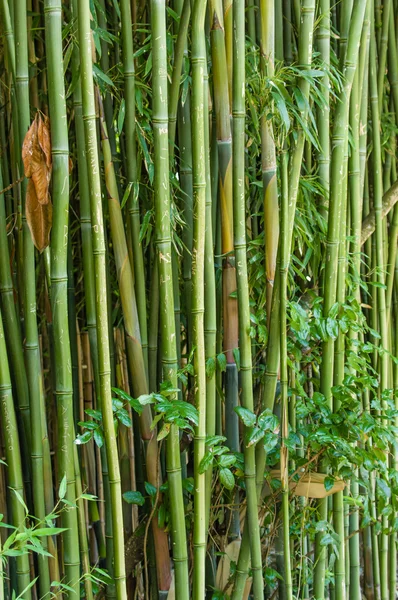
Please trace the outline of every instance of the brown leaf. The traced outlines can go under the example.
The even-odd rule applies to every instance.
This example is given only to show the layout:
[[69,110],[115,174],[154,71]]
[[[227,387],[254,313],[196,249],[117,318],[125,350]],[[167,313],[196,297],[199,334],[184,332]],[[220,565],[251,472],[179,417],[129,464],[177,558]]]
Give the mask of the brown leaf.
[[45,115],[43,120],[39,112],[39,116],[38,135],[38,140],[41,148],[45,156],[47,168],[51,171],[52,165],[51,145],[51,141],[49,123],[49,118]]
[[22,157],[24,165],[25,176],[29,178],[32,176],[32,165],[35,161],[39,159],[39,154],[37,157],[37,151],[41,149],[39,147],[38,149],[37,140],[38,127],[37,114],[29,129],[25,136],[22,148]]
[[35,247],[41,252],[50,244],[50,233],[52,225],[52,205],[50,201],[46,204],[40,203],[37,196],[35,186],[32,179],[30,179],[27,186],[26,203],[26,217],[27,221]]
[[22,154],[24,165],[25,175],[33,180],[36,192],[37,199],[39,203],[45,205],[50,202],[49,187],[51,176],[52,163],[49,121],[47,117],[42,118],[41,114],[37,112],[34,120],[25,137],[22,150]]

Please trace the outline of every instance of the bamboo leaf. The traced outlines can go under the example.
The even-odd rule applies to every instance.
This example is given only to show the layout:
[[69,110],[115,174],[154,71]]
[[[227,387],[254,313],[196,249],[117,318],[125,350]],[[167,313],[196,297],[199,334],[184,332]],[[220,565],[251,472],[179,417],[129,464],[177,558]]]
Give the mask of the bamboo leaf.
[[128,491],[123,494],[123,499],[129,504],[133,504],[137,505],[142,506],[145,504],[145,499],[139,491]]
[[[125,100],[123,97],[120,103],[120,104],[117,122],[117,126],[119,135],[121,135],[123,128],[125,117]],[[122,208],[123,206],[123,201],[122,203]]]
[[67,479],[66,472],[60,483],[58,492],[58,496],[60,499],[64,499],[66,495],[67,487]]

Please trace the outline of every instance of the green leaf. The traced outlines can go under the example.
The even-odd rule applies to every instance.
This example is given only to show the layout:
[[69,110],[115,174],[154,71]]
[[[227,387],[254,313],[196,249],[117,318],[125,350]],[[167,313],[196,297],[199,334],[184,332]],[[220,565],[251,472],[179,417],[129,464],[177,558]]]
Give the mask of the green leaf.
[[60,499],[64,499],[66,495],[67,487],[67,477],[66,472],[65,474],[61,481],[59,486],[58,495]]
[[92,409],[86,409],[85,412],[88,416],[90,416],[94,419],[100,421],[102,420],[102,415],[101,411]]
[[132,423],[129,414],[126,409],[122,408],[124,409],[119,409],[116,413],[117,418],[121,423],[127,427],[131,427]]
[[278,436],[274,434],[271,433],[264,436],[264,448],[266,453],[270,452],[275,448],[278,443]]
[[218,460],[220,467],[224,468],[232,466],[236,463],[236,456],[229,454],[225,454],[221,456],[220,455],[219,462]]
[[126,99],[122,98],[120,105],[117,123],[117,127],[119,135],[122,133],[125,117],[125,100]]
[[148,58],[146,62],[144,76],[145,77],[151,72],[152,68],[152,52],[150,52]]
[[227,468],[221,468],[219,474],[222,485],[229,490],[233,490],[235,483],[235,479],[233,473]]
[[63,528],[51,527],[53,528],[47,527],[49,528],[44,528],[34,529],[33,531],[33,535],[37,537],[41,537],[57,535],[65,531],[67,531],[67,528]]
[[234,409],[243,423],[246,427],[252,427],[255,425],[256,421],[256,415],[248,409],[241,406],[238,406],[234,408]]
[[75,444],[79,445],[84,444],[88,442],[92,439],[93,435],[93,431],[91,430],[89,430],[80,435],[79,434],[75,440]]
[[140,230],[139,239],[140,244],[144,239],[149,228],[151,219],[153,214],[151,210],[149,210],[145,213]]
[[145,504],[145,499],[139,491],[128,491],[123,494],[123,499],[129,504],[133,504],[137,505],[142,506]]
[[206,452],[201,461],[199,465],[199,473],[203,474],[204,473],[206,472],[208,468],[212,465],[214,460],[214,456],[212,452],[208,451],[209,452]]
[[273,414],[270,409],[267,409],[261,413],[258,418],[258,427],[264,431],[271,431],[275,433],[279,431],[280,424],[277,416]]
[[217,355],[217,362],[219,367],[221,371],[222,372],[226,371],[227,363],[226,357],[224,353],[221,353]]
[[94,431],[93,436],[94,440],[97,446],[100,448],[103,446],[104,442],[104,436],[101,428],[99,427]]
[[98,500],[98,498],[97,496],[92,494],[84,493],[85,494],[81,494],[80,498],[89,501],[94,501]]
[[138,401],[140,405],[144,406],[148,404],[152,404],[154,403],[154,399],[153,394],[143,394],[138,397]]
[[326,330],[329,336],[333,339],[337,339],[338,335],[338,324],[337,320],[330,317],[328,317],[326,321]]
[[122,200],[121,205],[121,209],[123,209],[130,195],[131,190],[133,185],[133,182],[129,182],[126,187]]
[[233,354],[234,358],[237,368],[238,372],[240,369],[240,352],[239,348],[234,348],[233,350]]
[[207,436],[206,438],[206,442],[205,442],[207,447],[211,447],[226,441],[227,438],[224,436],[215,435],[213,436]]
[[95,64],[93,64],[93,73],[96,78],[101,80],[111,87],[115,87],[111,79]]
[[[38,579],[38,577],[36,577],[30,582],[18,596],[16,599],[17,600],[23,599],[24,598],[27,591],[33,587]],[[50,555],[49,555],[50,557],[52,556]]]
[[171,425],[170,423],[164,423],[164,424],[157,436],[157,441],[161,441],[163,439],[167,437],[170,431]]
[[324,481],[324,486],[326,490],[326,491],[330,491],[332,489],[335,482],[334,477],[328,476],[327,476]]
[[144,484],[146,492],[147,492],[149,496],[154,497],[156,496],[157,492],[157,488],[150,483],[149,482],[145,482]]
[[246,443],[247,447],[253,446],[253,445],[257,444],[259,440],[263,438],[265,434],[265,430],[258,428],[260,427],[253,427],[248,433],[246,437]]
[[277,107],[285,129],[286,134],[289,131],[290,127],[290,120],[286,105],[284,99],[276,92],[272,91],[271,93]]
[[328,315],[331,319],[336,319],[337,316],[339,311],[339,304],[337,301],[330,309]]
[[208,379],[211,379],[213,376],[215,372],[216,366],[216,362],[214,358],[211,357],[207,359],[206,364],[206,375]]
[[27,515],[29,513],[28,508],[22,496],[16,489],[12,488],[11,488],[17,498],[18,502],[22,505]]

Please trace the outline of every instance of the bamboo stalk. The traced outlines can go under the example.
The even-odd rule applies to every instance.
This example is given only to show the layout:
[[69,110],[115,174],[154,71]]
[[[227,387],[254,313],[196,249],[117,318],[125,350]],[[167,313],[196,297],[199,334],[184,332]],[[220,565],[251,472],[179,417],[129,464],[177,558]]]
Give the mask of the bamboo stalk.
[[204,264],[206,213],[206,166],[205,151],[204,76],[206,68],[206,52],[204,30],[206,7],[206,0],[197,0],[193,6],[192,71],[192,132],[193,144],[192,148],[193,170],[193,234],[192,257],[192,304],[190,308],[192,313],[192,341],[194,349],[195,389],[195,402],[198,413],[198,424],[195,430],[194,447],[194,508],[195,512],[193,537],[194,553],[193,597],[197,600],[205,598],[205,579],[203,575],[205,571],[206,549],[206,475],[200,472],[200,464],[205,454],[206,426],[206,381],[205,358],[204,317]]
[[128,184],[133,184],[130,191],[128,203],[128,209],[130,221],[132,245],[134,280],[141,344],[146,372],[148,372],[148,346],[145,277],[142,246],[139,241],[140,235],[140,216],[137,189],[137,175],[135,129],[135,77],[132,30],[130,1],[124,0],[121,5],[122,40],[124,72],[124,85],[126,114],[125,121],[126,159]]
[[[354,5],[350,25],[343,73],[344,79],[343,89],[344,99],[336,108],[333,130],[333,149],[331,159],[331,182],[329,208],[324,293],[324,305],[323,310],[326,318],[336,299],[339,229],[342,201],[342,179],[341,174],[344,163],[344,158],[347,141],[347,137],[349,114],[349,105],[351,90],[357,65],[359,44],[364,18],[366,3]],[[321,391],[324,395],[327,403],[331,406],[332,399],[331,392],[333,379],[334,341],[331,337],[323,343],[322,352]],[[321,535],[318,533],[316,547],[316,562],[314,584],[314,593],[317,598],[324,598],[325,590],[325,548],[320,545]],[[327,499],[321,501],[319,509],[320,517],[323,521],[327,516]]]
[[[24,487],[23,482],[21,457],[16,418],[13,401],[11,381],[7,355],[1,311],[0,312],[0,401],[1,419],[3,424],[2,431],[4,438],[5,451],[8,468],[8,479],[10,490],[10,503],[12,510],[14,525],[22,531],[23,530],[26,514],[23,505],[17,495],[24,499]],[[17,557],[16,563],[17,573],[17,592],[21,593],[29,586],[30,578],[29,558],[27,552]],[[30,600],[32,596],[30,589],[24,593],[25,600]]]
[[[71,355],[68,316],[68,298],[67,289],[68,283],[67,260],[69,213],[69,159],[68,136],[65,101],[59,100],[65,97],[62,67],[63,63],[62,44],[62,6],[58,0],[45,0],[45,31],[46,35],[50,117],[51,121],[51,147],[53,168],[52,185],[54,204],[51,249],[51,294],[53,321],[55,359],[57,366],[54,391],[59,409],[58,432],[60,442],[59,470],[61,478],[66,476],[67,486],[66,499],[73,504],[76,497],[74,459],[73,396],[73,387],[71,367]],[[63,535],[65,575],[69,586],[78,594],[80,571],[78,521],[76,509],[72,508],[63,515],[63,521],[67,530]]]
[[[164,379],[171,382],[173,389],[177,388],[177,353],[175,335],[172,264],[169,181],[168,172],[169,161],[168,142],[168,106],[167,83],[165,4],[164,0],[151,0],[152,51],[153,69],[153,87],[160,91],[153,99],[154,156],[155,178],[154,184],[155,202],[155,229],[157,258],[159,271],[159,282],[161,342],[162,353],[161,360]],[[175,584],[182,600],[189,597],[189,590],[187,548],[181,475],[181,466],[178,429],[172,424],[167,440],[166,460],[171,506],[171,533],[175,566]]]
[[[237,270],[238,310],[239,320],[239,343],[241,367],[240,376],[242,406],[252,412],[254,410],[252,364],[250,329],[250,310],[247,268],[246,223],[245,217],[246,207],[245,180],[245,96],[244,92],[245,80],[245,37],[244,0],[235,0],[233,7],[233,104],[233,201],[234,245]],[[262,560],[260,530],[259,526],[256,481],[255,448],[253,445],[248,448],[245,443],[244,451],[245,465],[245,479],[248,515],[246,525],[249,530],[251,561],[251,567],[253,575],[253,597],[258,600],[264,598],[264,586],[262,570]]]
[[114,574],[117,598],[122,600],[127,598],[124,556],[124,541],[122,521],[122,502],[119,466],[113,418],[111,391],[108,320],[107,313],[107,300],[105,295],[101,293],[102,285],[106,278],[104,231],[101,201],[101,188],[99,172],[99,163],[97,151],[97,136],[95,124],[94,86],[93,88],[90,24],[90,10],[88,1],[78,2],[78,22],[82,76],[82,97],[88,177],[90,192],[91,218],[93,229],[92,240],[93,244],[95,279],[100,383],[100,394],[109,472],[109,487],[110,485],[114,546]]

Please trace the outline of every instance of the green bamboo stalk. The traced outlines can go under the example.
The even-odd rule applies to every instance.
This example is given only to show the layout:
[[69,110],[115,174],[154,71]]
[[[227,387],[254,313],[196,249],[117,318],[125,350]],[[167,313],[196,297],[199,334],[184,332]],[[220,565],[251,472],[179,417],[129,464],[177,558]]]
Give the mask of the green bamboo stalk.
[[[219,170],[219,183],[221,226],[221,237],[223,260],[222,291],[223,346],[227,361],[227,367],[225,377],[225,407],[226,423],[225,432],[229,449],[239,452],[239,438],[238,419],[234,409],[238,404],[238,373],[233,352],[238,346],[238,320],[236,299],[230,296],[236,291],[236,271],[233,253],[233,213],[232,190],[232,138],[230,118],[230,105],[228,67],[226,48],[227,43],[223,27],[223,17],[221,3],[217,0],[209,3],[211,16],[210,33],[213,73],[214,103],[216,123]],[[240,536],[239,514],[235,508],[230,514],[232,520],[229,529],[231,539]]]
[[[375,235],[376,243],[377,280],[381,287],[377,288],[378,313],[379,329],[381,337],[380,342],[382,347],[387,350],[389,346],[385,297],[385,284],[384,261],[383,240],[384,236],[381,212],[383,190],[381,149],[379,125],[380,121],[377,82],[376,47],[373,20],[370,44],[370,100],[372,124],[373,158],[373,192],[376,227]],[[388,535],[385,530],[388,526],[388,518],[383,516],[382,521],[383,531],[381,535],[380,558],[380,568],[381,600],[387,600],[389,596],[388,557],[388,546],[389,542]],[[381,393],[389,387],[389,358],[387,353],[383,353],[379,358],[379,365],[380,387]],[[386,401],[382,400],[383,410],[387,407]]]
[[[264,376],[264,386],[262,408],[273,410],[280,358],[280,327],[279,323],[280,299],[280,288],[279,269],[277,268],[272,300],[269,338],[267,346],[267,355],[266,368]],[[289,209],[288,244],[290,248],[293,232],[293,227],[304,146],[305,137],[303,132],[299,129],[296,145],[290,160],[289,171]],[[299,64],[305,69],[311,68],[313,30],[315,6],[314,0],[305,0],[302,7],[302,18],[300,26],[299,47]],[[250,555],[249,544],[249,537],[244,534],[239,557],[233,595],[233,600],[241,598],[248,572]],[[265,453],[262,445],[258,444],[256,450],[256,462],[258,493],[261,489],[264,481],[265,460]],[[310,91],[309,84],[304,78],[300,78],[299,85],[304,98],[308,100]],[[308,111],[304,109],[302,115],[305,122],[308,116]]]
[[[24,361],[22,343],[14,301],[14,294],[10,268],[10,261],[6,229],[6,218],[4,200],[4,195],[0,195],[0,289],[8,350],[8,354],[13,371],[16,391],[20,397],[19,405],[29,406],[29,396],[28,385]],[[32,403],[30,412],[31,424],[28,434],[31,441],[30,452],[32,464],[33,499],[35,516],[43,522],[45,515],[43,467],[43,457],[42,434],[40,407]],[[40,594],[45,595],[49,590],[50,584],[48,568],[48,558],[44,556],[38,556],[39,577],[39,586]],[[0,189],[3,189],[3,181],[0,169]],[[47,551],[47,541],[44,537],[43,546]],[[33,435],[29,435],[32,430]],[[25,431],[23,426],[23,435]]]
[[[164,379],[171,381],[173,388],[177,388],[177,354],[175,337],[174,306],[172,282],[172,258],[170,216],[169,173],[168,130],[168,105],[167,82],[165,0],[151,0],[150,6],[151,10],[153,77],[152,85],[157,92],[153,97],[154,166],[155,170],[154,190],[155,194],[155,227],[157,258],[159,269],[160,291],[159,289],[161,311],[160,316],[162,355],[161,359]],[[175,566],[175,585],[182,600],[189,598],[189,589],[187,548],[181,475],[181,466],[178,428],[172,424],[167,440],[166,469],[167,470],[171,505],[171,533]]]
[[[23,271],[24,277],[23,294],[25,334],[25,354],[30,404],[38,408],[40,391],[39,386],[40,368],[36,311],[36,292],[34,247],[24,213],[24,206],[26,194],[27,180],[24,179],[21,186],[22,205],[23,253]],[[27,35],[26,0],[21,0],[15,3],[15,42],[16,51],[15,55],[16,61],[16,95],[18,114],[19,141],[21,144],[30,124],[29,103],[28,68]],[[23,413],[26,441],[30,448],[30,430],[31,416],[29,410],[24,409]],[[22,444],[22,453],[26,461],[27,459],[24,441]],[[21,154],[18,163],[22,172]],[[22,396],[20,400],[28,400]],[[30,310],[25,309],[29,306]]]
[[[112,96],[109,88],[106,88],[104,96],[104,106],[108,131],[112,152],[112,156],[116,156],[116,140],[115,136],[113,106]],[[109,76],[110,64],[110,45],[107,40],[101,37],[100,41],[101,49],[100,63],[101,69],[107,76]],[[98,26],[107,33],[108,27],[107,5],[106,0],[99,0],[99,5],[97,9]],[[120,12],[122,12],[123,8],[121,4],[120,8]],[[120,61],[116,61],[117,64]]]
[[[111,234],[114,247],[118,280],[126,334],[126,343],[129,368],[132,378],[132,387],[135,398],[148,393],[148,386],[146,376],[143,353],[141,345],[139,326],[132,272],[129,260],[122,214],[119,200],[117,183],[111,155],[111,149],[107,135],[106,125],[103,113],[100,109],[102,143],[111,230]],[[152,419],[149,405],[144,409],[140,419],[141,435],[146,444],[146,460],[148,481],[158,487],[159,480],[157,462],[157,452],[156,433],[151,428]],[[158,570],[158,584],[162,590],[167,590],[170,578],[165,551],[167,540],[164,532],[157,528],[154,521],[154,534],[156,538],[155,551],[157,555]]]
[[288,438],[288,386],[287,321],[286,317],[287,307],[287,286],[289,267],[289,256],[290,250],[287,235],[289,219],[288,190],[288,179],[287,156],[283,153],[281,159],[281,177],[282,183],[280,229],[281,233],[280,288],[280,339],[281,389],[281,403],[282,441],[280,465],[281,471],[282,495],[282,515],[284,567],[284,593],[287,600],[293,599],[290,545],[289,491],[288,468],[288,450],[284,443],[284,439]]
[[72,374],[73,406],[74,420],[76,424],[79,418],[79,376],[78,353],[78,344],[77,329],[76,312],[74,271],[72,243],[70,228],[69,227],[68,236],[67,263],[68,282],[67,286],[68,306],[68,320],[71,354]]
[[367,157],[367,139],[368,107],[369,56],[370,38],[370,24],[371,6],[368,1],[364,21],[361,40],[359,67],[359,80],[362,84],[360,96],[360,125],[359,142],[360,164],[360,173],[361,191],[364,192],[365,180],[365,173]]
[[[97,394],[98,408],[101,408],[99,364],[95,291],[95,284],[93,254],[91,217],[90,212],[90,197],[85,150],[85,144],[84,123],[82,109],[81,78],[76,83],[73,98],[75,117],[75,124],[79,181],[80,218],[82,246],[82,257],[84,281],[84,294],[86,314],[86,319],[94,378],[94,388]],[[105,502],[105,511],[106,563],[108,571],[111,576],[113,572],[113,550],[112,517],[110,502]],[[105,443],[100,449],[102,475],[105,498],[110,497],[108,468]],[[76,46],[72,59],[75,70],[79,68],[79,52]],[[114,597],[114,586],[110,585],[106,587],[108,597]],[[77,16],[77,2],[73,1],[73,14]],[[101,557],[104,549],[100,548]]]
[[131,12],[130,1],[124,0],[121,3],[122,42],[124,73],[124,89],[126,113],[125,118],[125,139],[127,174],[128,183],[132,185],[128,201],[128,208],[131,232],[135,291],[142,349],[146,371],[148,374],[148,345],[145,276],[142,245],[139,240],[140,234],[140,215],[137,189],[137,175],[135,129],[135,77]]
[[[204,328],[206,361],[214,358],[216,354],[217,326],[216,287],[213,239],[212,206],[213,202],[212,191],[210,155],[209,147],[210,143],[210,118],[204,118],[206,174],[206,221],[205,244],[204,288],[205,296],[204,300],[205,304]],[[210,436],[216,434],[216,413],[217,407],[216,384],[216,374],[211,375],[206,378],[206,434]],[[206,471],[206,517],[207,521],[206,532],[208,531],[208,521],[210,517],[210,512],[212,485],[212,467]],[[208,115],[209,84],[207,70],[205,68],[204,81],[204,115]]]
[[381,115],[383,108],[383,100],[384,96],[383,94],[385,77],[386,75],[387,49],[389,37],[389,31],[390,15],[392,0],[384,0],[383,3],[382,20],[382,24],[380,40],[380,44],[378,50],[377,81],[379,112]]
[[206,529],[206,475],[200,472],[200,464],[205,454],[206,426],[206,383],[204,321],[204,260],[206,217],[206,171],[205,148],[205,130],[204,119],[208,117],[204,112],[204,75],[206,68],[206,51],[204,29],[206,6],[206,0],[196,0],[193,8],[192,31],[192,136],[193,182],[193,234],[192,257],[192,341],[194,349],[195,391],[195,402],[198,413],[198,424],[195,429],[194,448],[194,522],[193,542],[194,548],[193,597],[197,600],[205,598]]
[[[346,558],[345,537],[343,492],[337,492],[333,497],[333,525],[336,533],[339,537],[339,548],[334,567],[335,580],[334,581],[334,591],[336,598],[344,598],[346,593],[347,577],[349,571],[346,568]],[[343,178],[341,194],[341,206],[339,230],[338,270],[337,277],[336,299],[341,306],[345,300],[346,268],[347,261],[346,256],[347,200],[348,139],[347,138],[345,155],[343,165]],[[333,370],[334,385],[342,385],[344,377],[345,349],[345,334],[339,330],[335,345]],[[333,398],[333,410],[337,413],[340,407],[340,403]],[[356,87],[356,76],[352,87]]]
[[288,0],[283,0],[283,31],[284,45],[283,49],[284,55],[284,60],[285,64],[290,65],[293,61],[293,38],[292,15],[292,3]]
[[[10,503],[12,511],[14,526],[23,531],[26,515],[23,505],[17,495],[18,494],[23,500],[24,496],[21,456],[17,426],[16,417],[13,402],[11,380],[1,312],[0,310],[0,405],[2,428],[2,433],[4,441],[6,459],[8,467],[8,482],[10,489]],[[30,570],[28,553],[18,556],[16,560],[17,574],[17,590],[20,594],[30,583]],[[29,589],[24,595],[24,600],[30,600],[32,596]]]
[[184,285],[183,290],[186,318],[187,348],[189,353],[192,345],[192,316],[191,312],[192,292],[192,255],[193,233],[193,202],[192,146],[191,117],[191,107],[190,94],[189,92],[183,106],[181,103],[178,109],[178,133],[180,166],[179,171],[181,190],[181,199],[184,210],[183,217],[185,224],[182,233],[183,250],[182,255],[182,273]]
[[182,67],[184,56],[186,49],[187,35],[191,11],[190,1],[184,0],[180,17],[177,38],[174,48],[174,57],[172,78],[170,86],[169,109],[169,138],[170,144],[169,151],[171,163],[175,152],[175,143],[177,120],[177,115],[178,103],[180,92],[180,84]]
[[317,109],[317,121],[320,151],[318,157],[318,174],[320,183],[324,191],[322,197],[320,209],[325,220],[327,216],[327,209],[329,193],[330,167],[330,105],[329,76],[327,71],[330,67],[330,0],[322,0],[320,3],[320,21],[317,30],[317,48],[320,53],[326,72],[322,78],[322,91],[324,102]]
[[[269,338],[267,346],[267,355],[266,368],[264,376],[263,409],[273,409],[275,397],[280,355],[280,330],[279,326],[280,296],[280,288],[279,269],[277,269],[272,299]],[[292,239],[294,221],[305,139],[304,132],[299,128],[296,144],[290,158],[289,171],[289,212],[288,243],[290,248]],[[312,49],[315,3],[311,0],[305,0],[302,9],[302,18],[300,27],[299,46],[299,63],[303,69],[310,69],[312,58]],[[262,486],[265,466],[265,454],[261,445],[257,445],[257,465],[258,481]],[[300,78],[299,85],[302,94],[308,101],[310,90],[309,84],[304,78]],[[302,117],[305,122],[308,117],[308,111],[305,107],[302,112]]]
[[[277,267],[272,301],[269,337],[267,348],[267,356],[266,369],[264,377],[263,408],[273,409],[278,374],[280,354],[280,326],[279,322],[280,298],[280,286],[279,271]],[[296,143],[290,163],[289,182],[289,211],[288,244],[290,248],[293,232],[293,227],[304,146],[305,137],[303,132],[299,130]],[[313,30],[315,6],[314,0],[305,0],[302,7],[302,17],[300,26],[299,47],[299,64],[305,69],[311,68]],[[242,597],[244,586],[248,573],[250,556],[249,541],[249,536],[244,534],[241,546],[237,568],[237,572],[232,599],[236,600]],[[264,481],[265,459],[265,453],[262,445],[258,444],[256,450],[256,462],[258,493],[261,489]],[[308,100],[310,91],[309,84],[304,78],[300,78],[299,86],[304,97]],[[305,122],[309,113],[304,108],[302,116]]]
[[[360,243],[361,233],[363,194],[363,189],[361,185],[359,125],[360,121],[360,91],[359,87],[361,67],[361,60],[354,81],[350,103],[350,123],[353,141],[349,163],[349,181],[351,228],[352,246],[351,244],[353,293],[360,303],[360,298],[361,242]],[[350,570],[349,574],[350,586],[350,596],[354,600],[360,600],[361,596],[360,573],[360,543],[359,532],[359,513],[354,507],[350,516],[350,531],[349,548]],[[357,481],[351,480],[351,492],[355,499],[359,493],[359,487]],[[350,340],[358,340],[358,333],[351,328],[349,334]],[[354,343],[351,348],[355,351],[356,347]]]
[[[245,50],[245,15],[244,0],[235,0],[233,7],[233,118],[233,208],[234,238],[235,258],[237,266],[238,312],[239,318],[239,345],[241,361],[240,382],[242,391],[241,396],[241,405],[252,412],[254,411],[251,344],[250,331],[250,311],[247,266],[246,225],[245,162]],[[249,530],[251,561],[251,567],[253,575],[253,594],[255,599],[264,599],[264,586],[262,568],[261,542],[258,515],[256,480],[255,449],[253,445],[249,447],[245,446],[244,450],[245,468],[245,478],[248,516],[246,526]]]
[[[10,263],[9,247],[7,236],[5,197],[3,193],[0,198],[0,292],[3,314],[4,327],[7,343],[10,365],[13,373],[18,401],[18,408],[20,416],[23,435],[26,435],[28,442],[31,438],[31,424],[30,420],[32,416],[29,407],[29,393],[27,377],[24,360],[21,334],[14,299],[14,291]],[[38,450],[36,443],[34,450],[31,445],[29,449],[33,458]],[[3,189],[3,177],[0,169],[0,189]],[[38,506],[36,505],[35,510],[39,516]],[[34,442],[37,442],[37,436],[32,436],[35,438]]]
[[9,67],[11,71],[12,79],[15,85],[16,75],[16,61],[15,44],[13,27],[12,25],[10,12],[9,5],[7,0],[1,0],[0,5],[0,12],[2,27],[2,31],[6,41],[7,56]]
[[[344,162],[348,127],[350,94],[357,65],[359,44],[364,18],[366,3],[359,3],[354,6],[350,23],[343,75],[344,79],[343,90],[343,99],[336,107],[332,137],[331,178],[326,257],[324,299],[324,314],[326,318],[336,299],[339,229],[341,215],[342,195],[342,179],[341,174]],[[321,391],[324,395],[327,403],[331,406],[332,400],[331,391],[333,379],[334,340],[330,338],[323,343],[322,352],[321,383]],[[325,592],[325,565],[326,555],[325,548],[320,545],[322,534],[318,534],[316,544],[316,564],[314,578],[314,594],[316,598],[323,599]],[[320,502],[319,511],[320,519],[325,520],[327,516],[327,498]]]
[[343,70],[345,62],[346,56],[348,39],[350,23],[354,3],[353,0],[344,0],[340,5],[339,9],[340,11],[340,29],[339,52],[339,62],[341,70]]
[[[267,118],[267,114],[263,114],[261,121],[261,154],[263,189],[265,240],[266,277],[267,281],[266,295],[267,307],[267,322],[270,323],[272,296],[274,284],[279,233],[278,202],[278,193],[276,167],[276,157],[274,137],[272,122]],[[272,78],[274,74],[275,50],[275,12],[274,3],[261,0],[260,4],[261,18],[261,42],[260,46],[261,56],[261,67],[263,75]]]
[[75,493],[77,500],[78,512],[77,510],[78,518],[81,563],[82,567],[85,595],[86,600],[92,600],[94,596],[93,597],[92,581],[90,575],[90,561],[87,536],[85,513],[84,501],[82,497],[82,483],[80,471],[79,459],[76,444],[74,447],[74,461],[75,473],[76,489]]
[[247,5],[247,9],[248,31],[248,36],[251,42],[254,46],[256,42],[256,24],[255,20],[256,16],[256,11],[255,4],[252,0],[248,0]]
[[150,292],[149,328],[148,343],[148,362],[149,368],[148,372],[149,386],[149,391],[153,392],[158,389],[157,382],[158,352],[159,317],[159,288],[158,265],[157,261],[154,261],[151,277]]
[[89,2],[81,1],[78,5],[78,22],[82,79],[82,98],[88,178],[90,189],[91,217],[93,229],[92,240],[93,244],[96,296],[98,347],[99,355],[100,393],[109,472],[109,482],[111,494],[112,517],[114,544],[114,574],[117,598],[123,600],[127,599],[124,553],[124,541],[122,519],[122,504],[119,466],[113,418],[110,373],[109,339],[106,297],[101,291],[106,278],[104,231],[101,201],[101,187],[97,143],[96,122],[92,73],[91,40],[90,33],[90,11]]
[[[54,204],[51,249],[51,294],[53,321],[55,362],[56,366],[55,383],[55,394],[59,408],[58,423],[60,477],[66,476],[67,484],[66,499],[73,504],[76,498],[74,460],[73,395],[73,387],[71,367],[71,354],[68,319],[68,284],[67,261],[69,215],[69,155],[65,92],[63,77],[62,33],[62,6],[58,0],[46,0],[44,7],[50,116],[51,120],[51,147],[53,168],[52,179],[52,187]],[[79,554],[79,541],[77,512],[74,507],[63,514],[63,522],[68,530],[63,533],[64,549],[64,562],[66,581],[76,594],[79,590],[80,565]]]

